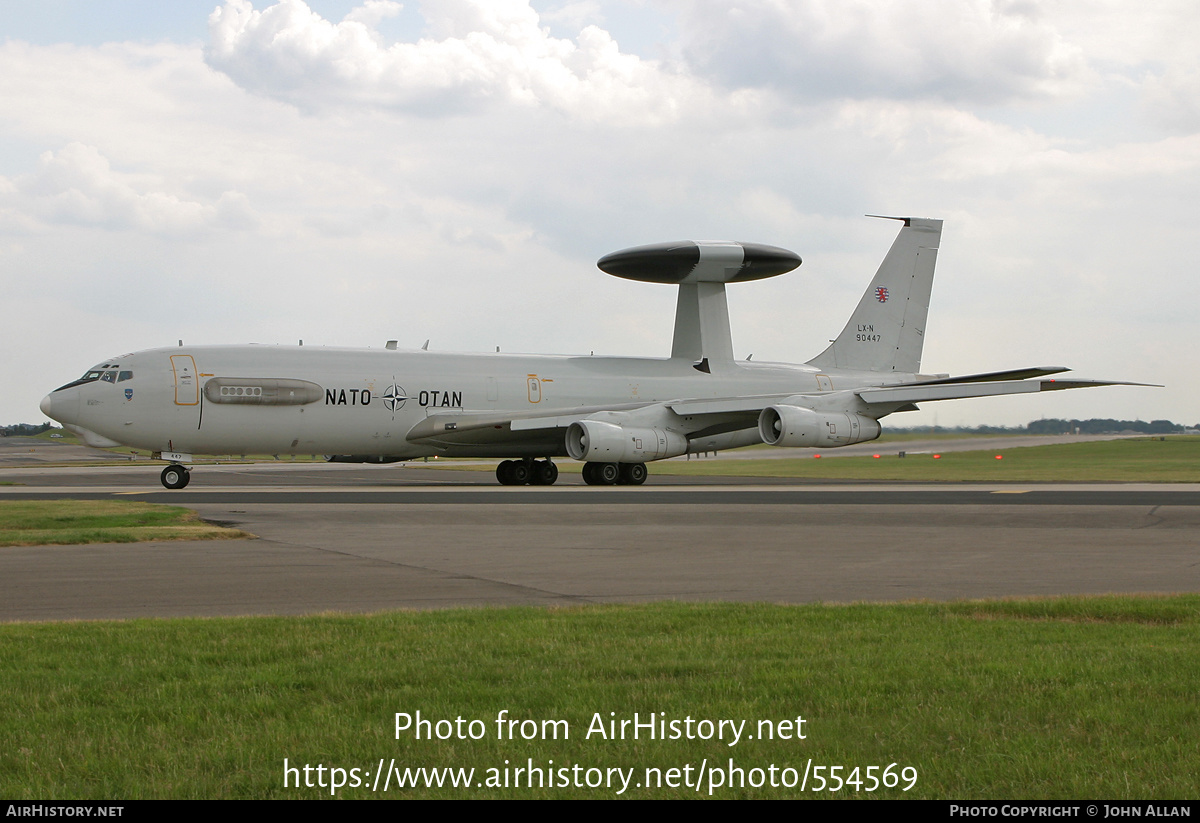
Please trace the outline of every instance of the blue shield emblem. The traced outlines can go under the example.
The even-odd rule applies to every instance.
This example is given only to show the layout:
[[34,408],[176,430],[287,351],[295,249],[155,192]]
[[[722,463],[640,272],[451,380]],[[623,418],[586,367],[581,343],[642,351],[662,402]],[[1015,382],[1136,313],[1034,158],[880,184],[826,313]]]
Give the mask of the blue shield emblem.
[[126,400],[128,401],[132,399],[134,391],[132,388],[126,388],[124,391]]

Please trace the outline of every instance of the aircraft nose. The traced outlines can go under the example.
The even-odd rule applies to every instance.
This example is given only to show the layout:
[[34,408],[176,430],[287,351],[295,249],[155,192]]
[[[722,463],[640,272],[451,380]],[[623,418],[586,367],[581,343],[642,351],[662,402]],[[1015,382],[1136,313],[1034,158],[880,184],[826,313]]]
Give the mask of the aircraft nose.
[[56,391],[43,398],[38,406],[44,415],[62,424],[72,424],[77,422],[79,403],[78,391],[72,389]]

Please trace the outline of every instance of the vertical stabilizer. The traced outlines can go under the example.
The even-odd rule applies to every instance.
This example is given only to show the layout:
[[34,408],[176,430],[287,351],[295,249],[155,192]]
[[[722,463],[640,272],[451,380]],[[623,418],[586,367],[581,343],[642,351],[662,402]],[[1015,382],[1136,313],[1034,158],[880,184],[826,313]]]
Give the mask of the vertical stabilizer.
[[904,225],[844,329],[828,348],[808,363],[823,370],[838,369],[914,373],[919,372],[930,296],[942,225],[942,220],[915,218],[888,218],[902,220]]

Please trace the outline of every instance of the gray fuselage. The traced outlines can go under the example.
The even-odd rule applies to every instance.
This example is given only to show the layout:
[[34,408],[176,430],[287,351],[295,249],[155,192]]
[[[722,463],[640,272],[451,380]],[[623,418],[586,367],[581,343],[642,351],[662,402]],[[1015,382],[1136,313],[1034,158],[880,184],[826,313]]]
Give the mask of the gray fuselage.
[[[542,429],[516,435],[505,422],[473,436],[409,441],[412,428],[432,414],[498,412],[514,419],[566,414],[583,409],[636,409],[674,400],[798,394],[814,396],[855,387],[891,384],[915,378],[911,374],[822,371],[807,365],[744,362],[723,364],[715,373],[702,373],[689,360],[582,356],[441,353],[424,351],[242,345],[152,349],[108,360],[88,372],[101,377],[53,391],[42,405],[48,415],[75,429],[96,445],[125,445],[154,451],[221,454],[368,454],[407,458],[436,455],[492,457],[565,456],[561,430]],[[734,420],[723,427],[746,432],[711,443],[725,448],[761,441],[749,425]],[[691,424],[685,417],[673,422],[683,436],[720,426],[720,418],[710,415]],[[271,384],[274,394],[264,397],[259,386]]]

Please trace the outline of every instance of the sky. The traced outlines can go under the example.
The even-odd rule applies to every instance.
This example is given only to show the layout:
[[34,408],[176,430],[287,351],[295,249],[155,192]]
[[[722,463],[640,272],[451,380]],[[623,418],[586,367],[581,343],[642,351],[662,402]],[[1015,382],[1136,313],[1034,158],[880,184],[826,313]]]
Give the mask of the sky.
[[805,262],[791,275],[728,287],[735,355],[759,360],[806,362],[839,332],[896,234],[896,225],[867,213],[945,220],[922,366],[924,372],[960,374],[1033,366],[1070,366],[1078,376],[1162,384],[935,403],[884,421],[886,425],[1019,425],[1040,417],[1200,420],[1200,233],[1195,229],[1200,173],[1200,7],[1191,0],[1167,0],[1137,7],[1113,0],[896,0],[442,0],[429,2],[50,0],[0,4],[0,395],[0,423],[41,422],[40,397],[107,357],[178,342],[382,346],[388,340],[440,350],[668,356],[673,324],[674,288],[611,278],[594,267],[598,257],[623,247],[673,240],[740,240],[792,248]]

